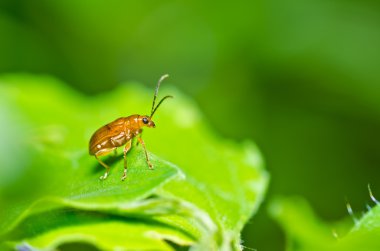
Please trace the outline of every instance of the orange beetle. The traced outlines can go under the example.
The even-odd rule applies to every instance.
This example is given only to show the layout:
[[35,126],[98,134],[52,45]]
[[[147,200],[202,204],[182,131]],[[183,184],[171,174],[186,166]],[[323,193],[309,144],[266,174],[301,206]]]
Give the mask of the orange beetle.
[[102,166],[106,168],[106,173],[99,178],[103,180],[106,179],[109,173],[110,167],[98,158],[101,156],[107,155],[117,148],[125,144],[124,151],[124,170],[121,180],[125,180],[127,172],[127,160],[126,155],[132,145],[132,139],[137,136],[138,141],[143,146],[145,153],[147,163],[150,169],[153,169],[153,166],[149,159],[144,142],[141,136],[142,131],[142,127],[146,126],[151,128],[155,128],[155,124],[152,120],[154,113],[164,100],[173,97],[169,95],[161,99],[157,106],[155,108],[155,103],[158,91],[161,83],[169,75],[163,75],[159,80],[156,88],[153,100],[151,115],[131,115],[127,117],[122,117],[100,128],[92,135],[89,145],[89,151],[90,155],[94,155],[95,157]]

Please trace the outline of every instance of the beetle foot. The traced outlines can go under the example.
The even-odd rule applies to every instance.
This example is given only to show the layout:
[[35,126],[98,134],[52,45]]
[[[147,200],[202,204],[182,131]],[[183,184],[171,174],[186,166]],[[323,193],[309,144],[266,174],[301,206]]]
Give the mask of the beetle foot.
[[152,164],[150,163],[148,163],[149,167],[150,170],[154,170],[154,168]]
[[125,170],[122,177],[121,176],[121,181],[124,181],[126,178],[127,177],[126,170]]
[[104,175],[100,176],[100,180],[104,180],[108,177],[108,173],[107,171]]

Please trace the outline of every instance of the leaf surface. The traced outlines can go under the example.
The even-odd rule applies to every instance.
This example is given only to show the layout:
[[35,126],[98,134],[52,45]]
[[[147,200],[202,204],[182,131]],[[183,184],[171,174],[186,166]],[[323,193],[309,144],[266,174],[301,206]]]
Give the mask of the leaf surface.
[[380,212],[379,205],[377,205],[363,215],[353,227],[345,221],[338,223],[332,223],[328,224],[317,218],[307,203],[303,199],[297,198],[281,198],[272,202],[270,208],[271,215],[278,221],[286,233],[288,246],[286,250],[311,251],[323,250],[330,251],[349,251],[360,250],[373,251],[380,250],[380,242],[378,237],[380,233]]
[[[257,209],[263,198],[268,180],[268,176],[263,167],[261,155],[252,142],[236,143],[220,138],[211,129],[195,104],[174,88],[162,88],[161,93],[174,95],[175,99],[164,102],[153,118],[157,126],[154,130],[146,128],[142,134],[155,170],[149,170],[142,147],[134,144],[127,156],[128,164],[128,178],[124,181],[120,180],[124,164],[121,148],[118,155],[103,158],[111,167],[111,173],[105,181],[98,180],[105,170],[93,157],[88,155],[88,142],[93,132],[101,126],[119,117],[134,114],[146,114],[150,107],[153,92],[135,84],[122,85],[112,92],[97,97],[85,97],[71,90],[58,81],[48,77],[21,75],[13,75],[0,78],[0,98],[4,112],[0,127],[10,134],[0,143],[0,147],[12,146],[11,155],[22,153],[21,157],[10,163],[5,155],[0,161],[4,161],[0,183],[0,201],[2,209],[0,213],[0,232],[8,233],[7,237],[24,236],[23,241],[49,247],[56,245],[59,236],[69,230],[58,225],[43,230],[29,239],[30,233],[16,235],[20,225],[34,217],[61,208],[70,208],[90,213],[96,212],[124,218],[123,225],[114,228],[128,228],[130,219],[153,220],[193,238],[192,245],[196,249],[240,250],[240,230]],[[74,230],[86,236],[89,226],[84,223],[76,225]],[[162,230],[166,239],[172,235]],[[62,238],[69,243],[73,238]],[[100,235],[101,230],[93,232]],[[92,244],[103,247],[101,243]],[[185,244],[179,240],[177,244]]]

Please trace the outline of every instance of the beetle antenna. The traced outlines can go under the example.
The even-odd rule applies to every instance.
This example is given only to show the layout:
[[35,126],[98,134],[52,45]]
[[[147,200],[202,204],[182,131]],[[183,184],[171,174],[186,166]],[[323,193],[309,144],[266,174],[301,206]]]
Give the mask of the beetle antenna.
[[169,95],[166,96],[160,100],[160,101],[156,107],[154,109],[151,114],[150,118],[152,118],[152,117],[157,109],[165,99],[169,98],[173,98],[173,96]]
[[[170,76],[167,74],[166,74],[162,76],[161,77],[158,82],[157,85],[157,87],[156,87],[154,96],[153,101],[151,112],[151,118],[152,116],[153,115],[155,110],[156,110],[155,105],[155,103],[158,92],[161,82],[166,78]],[[160,104],[162,102],[161,100]]]

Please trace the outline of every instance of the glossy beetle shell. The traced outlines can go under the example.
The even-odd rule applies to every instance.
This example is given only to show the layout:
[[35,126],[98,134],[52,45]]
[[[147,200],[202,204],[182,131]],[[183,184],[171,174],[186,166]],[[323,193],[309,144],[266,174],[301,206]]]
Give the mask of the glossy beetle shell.
[[110,152],[114,149],[123,145],[137,135],[141,133],[143,126],[154,127],[154,122],[149,119],[148,125],[142,122],[142,118],[150,118],[146,116],[136,115],[130,115],[132,116],[118,118],[112,122],[107,124],[96,131],[90,139],[89,150],[90,155],[97,155],[99,156],[104,155]]

